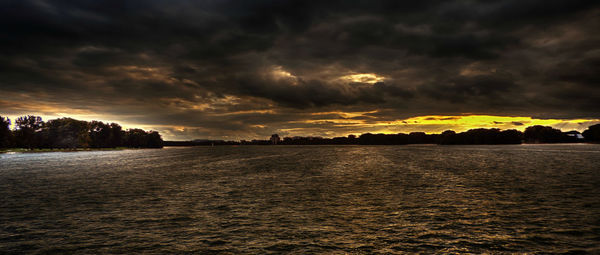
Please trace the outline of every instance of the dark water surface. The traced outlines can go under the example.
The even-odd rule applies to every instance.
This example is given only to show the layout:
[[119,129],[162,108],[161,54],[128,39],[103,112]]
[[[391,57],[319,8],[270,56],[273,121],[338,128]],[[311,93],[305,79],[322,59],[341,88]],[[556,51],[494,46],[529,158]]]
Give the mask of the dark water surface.
[[234,254],[295,253],[485,253],[583,253],[600,254],[600,145],[519,145],[511,146],[264,146],[169,148],[161,149],[56,153],[0,154],[0,253],[79,253],[86,254],[109,253],[230,253]]

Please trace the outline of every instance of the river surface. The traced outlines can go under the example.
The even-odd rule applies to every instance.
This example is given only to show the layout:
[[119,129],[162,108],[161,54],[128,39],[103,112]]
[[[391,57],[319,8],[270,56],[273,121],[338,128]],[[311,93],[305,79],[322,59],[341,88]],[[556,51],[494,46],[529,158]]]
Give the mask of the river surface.
[[84,254],[115,253],[166,254],[170,253],[233,254],[325,253],[331,254],[456,253],[580,253],[600,254],[600,145],[428,146],[265,146],[180,147],[137,150],[0,154],[0,253]]

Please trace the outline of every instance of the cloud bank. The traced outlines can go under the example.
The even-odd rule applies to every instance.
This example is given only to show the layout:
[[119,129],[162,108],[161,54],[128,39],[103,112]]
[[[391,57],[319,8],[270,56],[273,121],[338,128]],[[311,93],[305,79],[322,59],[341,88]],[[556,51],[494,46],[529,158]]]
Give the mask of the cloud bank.
[[[70,116],[124,122],[130,125],[158,129],[169,139],[186,139],[196,137],[235,139],[267,136],[274,132],[296,134],[330,136],[381,130],[374,127],[387,123],[400,125],[389,130],[402,130],[402,120],[420,116],[437,115],[457,116],[472,115],[523,116],[539,119],[584,119],[592,121],[600,118],[600,34],[600,4],[596,1],[341,1],[175,1],[79,1],[11,0],[0,3],[0,21],[4,27],[0,45],[0,114],[11,115],[34,113],[46,116]],[[411,126],[417,130],[427,130],[427,126]]]

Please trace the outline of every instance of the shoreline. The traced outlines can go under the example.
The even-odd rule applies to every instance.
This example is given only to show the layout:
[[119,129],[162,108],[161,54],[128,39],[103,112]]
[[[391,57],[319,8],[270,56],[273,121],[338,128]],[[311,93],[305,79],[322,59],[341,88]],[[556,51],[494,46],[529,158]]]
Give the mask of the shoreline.
[[[459,146],[488,145],[490,146],[499,145],[595,145],[600,143],[581,142],[583,143],[532,143],[510,144],[391,144],[387,145],[369,144],[314,144],[280,145],[217,145],[213,146],[207,145],[197,145],[165,146],[162,148],[175,148],[198,147],[228,147],[226,146],[235,147],[242,147],[249,146],[247,147],[264,146],[329,146],[400,146],[452,146],[450,147]],[[73,148],[63,149],[58,148],[48,149],[32,149],[32,150],[21,148],[12,148],[0,149],[0,154],[13,153],[35,153],[58,152],[78,152],[101,151],[115,151],[128,150],[151,149],[160,149],[158,148],[140,148],[119,147],[115,148],[79,148],[71,149]]]
[[115,148],[64,148],[66,149],[59,148],[47,149],[49,148],[40,149],[36,149],[14,148],[0,149],[0,154],[3,153],[34,153],[57,152],[73,152],[96,151],[115,151],[119,150],[138,149],[142,149],[140,148],[117,147]]
[[277,145],[269,144],[246,144],[242,145],[238,144],[215,144],[214,146],[201,144],[202,145],[166,145],[162,148],[173,148],[196,147],[228,147],[226,146],[235,147],[242,147],[246,146],[250,147],[265,146],[267,147],[272,146],[276,147],[279,146],[495,146],[499,145],[506,146],[533,145],[595,145],[600,143],[589,142],[565,143],[530,143],[508,144],[447,144],[425,143],[394,144],[275,144]]

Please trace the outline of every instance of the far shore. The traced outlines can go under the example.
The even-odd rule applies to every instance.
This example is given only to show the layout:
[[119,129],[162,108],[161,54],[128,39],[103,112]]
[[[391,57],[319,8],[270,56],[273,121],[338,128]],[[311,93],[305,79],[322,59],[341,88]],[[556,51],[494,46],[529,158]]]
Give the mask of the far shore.
[[[350,144],[321,144],[281,145],[238,145],[240,144],[232,145],[214,145],[217,146],[231,146],[235,147],[242,146],[309,146],[402,146],[421,145],[436,146],[434,145],[443,146],[451,146],[494,145],[581,145],[598,144],[600,143],[583,142],[578,143],[532,143],[510,144],[456,144],[452,145],[430,144],[414,144],[382,145],[372,145]],[[50,149],[48,148],[38,149],[10,148],[0,149],[0,154],[5,153],[35,153],[58,152],[75,152],[98,151],[113,151],[128,150],[149,149],[153,148],[142,148],[120,147],[115,148],[54,148]],[[173,145],[169,146],[165,146],[162,148],[191,147],[212,147],[209,145]]]
[[115,148],[50,148],[35,149],[17,148],[12,148],[0,149],[0,153],[34,153],[55,152],[68,152],[91,151],[107,151],[122,150],[133,149],[137,149],[139,148],[117,147]]

